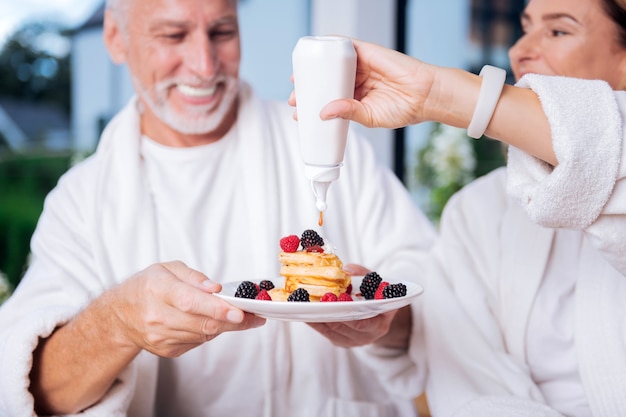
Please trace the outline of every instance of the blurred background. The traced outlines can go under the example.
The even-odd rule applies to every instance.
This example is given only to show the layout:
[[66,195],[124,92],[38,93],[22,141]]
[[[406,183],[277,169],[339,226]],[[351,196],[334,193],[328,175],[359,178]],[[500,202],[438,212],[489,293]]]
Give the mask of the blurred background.
[[[29,242],[42,209],[45,196],[54,186],[62,173],[94,151],[103,127],[132,95],[132,87],[124,66],[116,66],[109,59],[102,41],[103,0],[22,0],[0,2],[0,303],[18,283],[28,263]],[[286,100],[291,90],[291,53],[299,37],[306,35],[342,34],[381,44],[438,65],[462,68],[477,73],[485,63],[509,69],[507,50],[520,35],[519,17],[526,0],[265,0],[240,0],[240,20],[243,51],[241,73],[264,98]],[[381,163],[391,167],[421,208],[436,222],[447,199],[469,181],[504,164],[504,153],[498,142],[483,139],[479,141],[469,139],[462,130],[427,124],[397,130],[356,128],[363,130],[375,148]]]

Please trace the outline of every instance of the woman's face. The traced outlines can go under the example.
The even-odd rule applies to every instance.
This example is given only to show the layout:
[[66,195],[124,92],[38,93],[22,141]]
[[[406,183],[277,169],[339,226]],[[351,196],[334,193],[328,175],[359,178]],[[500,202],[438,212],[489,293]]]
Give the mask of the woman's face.
[[601,79],[607,81],[615,90],[624,88],[626,72],[626,48],[619,45],[617,25],[605,14],[601,6],[601,0],[530,0],[522,16],[521,22],[524,34],[509,51],[509,55],[513,72],[517,81],[526,73],[565,76],[588,79]]

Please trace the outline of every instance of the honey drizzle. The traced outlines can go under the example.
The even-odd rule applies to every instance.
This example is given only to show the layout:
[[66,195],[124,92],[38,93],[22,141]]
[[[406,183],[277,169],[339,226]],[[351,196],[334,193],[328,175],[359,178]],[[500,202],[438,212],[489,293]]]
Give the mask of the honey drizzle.
[[320,227],[323,226],[323,211],[320,211],[319,214],[318,224]]

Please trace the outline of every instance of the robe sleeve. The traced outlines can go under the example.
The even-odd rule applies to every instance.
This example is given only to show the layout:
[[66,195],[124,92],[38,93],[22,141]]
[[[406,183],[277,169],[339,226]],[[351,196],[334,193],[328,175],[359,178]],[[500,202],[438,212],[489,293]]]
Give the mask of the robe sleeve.
[[[0,416],[35,416],[34,399],[29,390],[33,353],[41,338],[46,338],[58,327],[68,322],[84,308],[92,298],[104,290],[102,282],[97,279],[89,261],[92,257],[84,238],[83,216],[76,202],[76,192],[80,192],[80,187],[66,187],[62,177],[60,184],[47,198],[31,244],[32,258],[28,271],[13,294],[0,309],[0,403]],[[136,370],[132,364],[119,377],[104,398],[92,407],[82,412],[79,416],[125,416],[133,391]],[[83,175],[79,169],[74,175]]]
[[626,156],[624,150],[624,136],[623,121],[626,114],[626,95],[622,92],[614,92],[606,82],[594,80],[585,80],[528,74],[519,81],[518,86],[530,88],[537,93],[550,124],[555,154],[559,163],[555,168],[513,147],[509,148],[509,167],[508,191],[524,208],[533,221],[545,227],[583,230],[591,237],[594,244],[611,264],[622,273],[626,275],[626,234],[620,232],[626,225]]

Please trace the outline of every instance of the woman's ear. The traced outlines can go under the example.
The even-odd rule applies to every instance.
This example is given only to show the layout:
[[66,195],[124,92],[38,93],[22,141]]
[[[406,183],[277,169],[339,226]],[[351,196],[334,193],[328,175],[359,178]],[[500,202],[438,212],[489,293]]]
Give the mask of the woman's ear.
[[622,57],[619,62],[618,66],[619,70],[619,76],[620,78],[619,85],[615,86],[614,87],[615,90],[626,90],[626,52],[622,52]]
[[106,10],[104,15],[103,32],[104,43],[112,59],[116,64],[120,64],[126,61],[126,48],[127,48],[124,30],[120,25],[124,24],[118,21],[119,17],[116,18],[110,10]]

